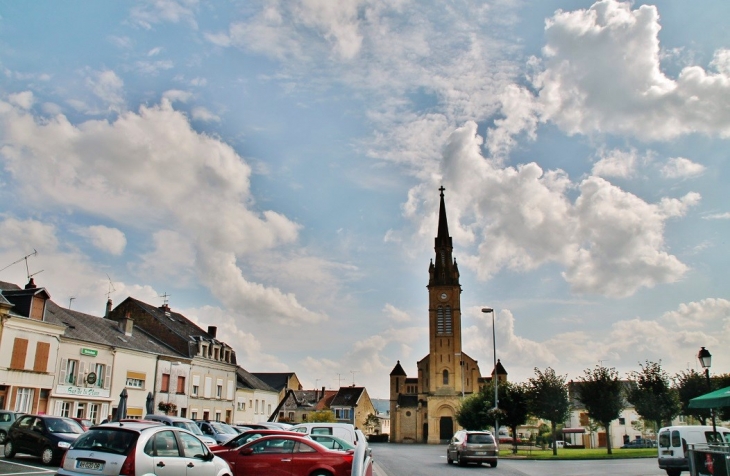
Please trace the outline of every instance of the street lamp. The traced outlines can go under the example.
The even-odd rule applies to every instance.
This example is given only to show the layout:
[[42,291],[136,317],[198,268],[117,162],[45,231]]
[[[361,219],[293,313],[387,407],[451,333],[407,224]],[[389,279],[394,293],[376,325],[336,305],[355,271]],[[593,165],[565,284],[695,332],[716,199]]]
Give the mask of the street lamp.
[[[711,366],[711,354],[705,347],[701,347],[701,349],[698,354],[698,359],[700,360],[701,366],[705,369],[705,373],[709,391],[712,391],[712,389],[710,377],[709,370]],[[713,430],[713,439],[716,438],[716,428],[715,411],[713,407],[711,410],[711,414]]]
[[496,363],[497,365],[496,352],[496,339],[495,320],[495,316],[493,308],[482,308],[483,313],[492,313],[493,335],[494,366],[494,399],[495,407],[494,405],[495,413],[495,437],[499,442],[499,434],[498,413],[495,411],[498,410],[498,377]]

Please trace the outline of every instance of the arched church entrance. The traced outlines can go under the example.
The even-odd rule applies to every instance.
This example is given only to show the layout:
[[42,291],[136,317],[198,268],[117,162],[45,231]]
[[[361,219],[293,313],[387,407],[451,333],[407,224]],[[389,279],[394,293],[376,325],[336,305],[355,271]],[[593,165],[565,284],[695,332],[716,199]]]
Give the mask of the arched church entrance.
[[453,421],[452,417],[448,416],[442,416],[440,419],[440,434],[439,439],[443,441],[449,441],[453,436],[454,432],[453,427],[454,429]]

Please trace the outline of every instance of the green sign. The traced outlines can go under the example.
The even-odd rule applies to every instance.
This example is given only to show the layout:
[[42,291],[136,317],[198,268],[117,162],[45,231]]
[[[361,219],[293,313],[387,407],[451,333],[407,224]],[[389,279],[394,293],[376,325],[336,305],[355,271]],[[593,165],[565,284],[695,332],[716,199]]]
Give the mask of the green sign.
[[96,350],[84,348],[81,348],[80,352],[82,356],[83,355],[96,357],[98,355],[98,351]]

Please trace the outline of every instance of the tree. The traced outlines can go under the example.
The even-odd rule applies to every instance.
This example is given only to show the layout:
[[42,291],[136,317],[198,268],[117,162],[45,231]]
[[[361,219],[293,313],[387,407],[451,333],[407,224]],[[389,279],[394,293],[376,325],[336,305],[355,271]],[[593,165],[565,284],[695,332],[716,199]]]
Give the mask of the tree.
[[528,386],[531,411],[536,417],[551,421],[553,454],[557,455],[556,435],[557,431],[557,425],[564,422],[568,418],[570,410],[570,402],[566,382],[566,376],[558,376],[553,369],[549,367],[543,372],[535,367],[535,377],[529,379]]
[[608,368],[601,366],[596,366],[594,370],[586,369],[583,376],[576,386],[577,390],[577,399],[584,404],[590,418],[600,423],[602,427],[606,430],[607,454],[612,454],[610,431],[610,425],[611,421],[618,419],[624,407],[623,383],[619,380],[619,375],[615,368]]
[[679,412],[679,402],[676,392],[671,388],[669,376],[661,367],[661,363],[646,361],[645,365],[641,365],[641,372],[634,371],[629,374],[630,384],[627,396],[629,401],[641,417],[656,424],[656,432],[664,422],[670,422]]
[[333,410],[320,410],[318,411],[314,411],[309,413],[307,421],[317,423],[323,423],[336,422],[335,416]]
[[462,400],[460,407],[456,413],[456,419],[460,426],[467,430],[478,430],[483,429],[487,426],[488,420],[487,413],[488,407],[485,401],[485,396],[483,390]]
[[703,426],[707,423],[707,419],[711,417],[711,413],[709,409],[699,409],[689,408],[689,401],[693,398],[703,395],[711,391],[705,375],[697,372],[693,369],[681,372],[675,375],[676,390],[680,405],[680,414],[687,416],[694,417],[700,420]]
[[499,402],[500,409],[505,413],[501,418],[505,425],[511,429],[513,440],[513,453],[517,454],[517,427],[526,423],[528,418],[530,408],[529,405],[529,397],[527,385],[516,383],[505,382],[500,384],[498,391],[504,389]]

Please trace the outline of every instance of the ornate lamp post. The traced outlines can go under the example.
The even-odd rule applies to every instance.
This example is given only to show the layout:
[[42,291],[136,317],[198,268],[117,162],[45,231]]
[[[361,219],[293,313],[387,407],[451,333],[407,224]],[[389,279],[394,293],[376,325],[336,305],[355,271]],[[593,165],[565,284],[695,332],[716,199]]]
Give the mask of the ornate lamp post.
[[495,314],[493,308],[482,308],[483,313],[492,313],[493,335],[494,366],[494,399],[495,407],[494,405],[495,413],[495,437],[497,442],[499,442],[499,427],[498,418],[496,410],[498,410],[498,377],[496,363],[497,363],[496,354],[496,341],[495,318]]
[[[705,347],[701,347],[701,349],[698,354],[698,359],[700,360],[701,366],[705,369],[705,373],[709,391],[712,391],[712,389],[710,377],[709,370],[711,366],[711,354]],[[711,410],[711,414],[713,430],[713,438],[717,437],[716,436],[716,427],[715,412],[714,408]]]

